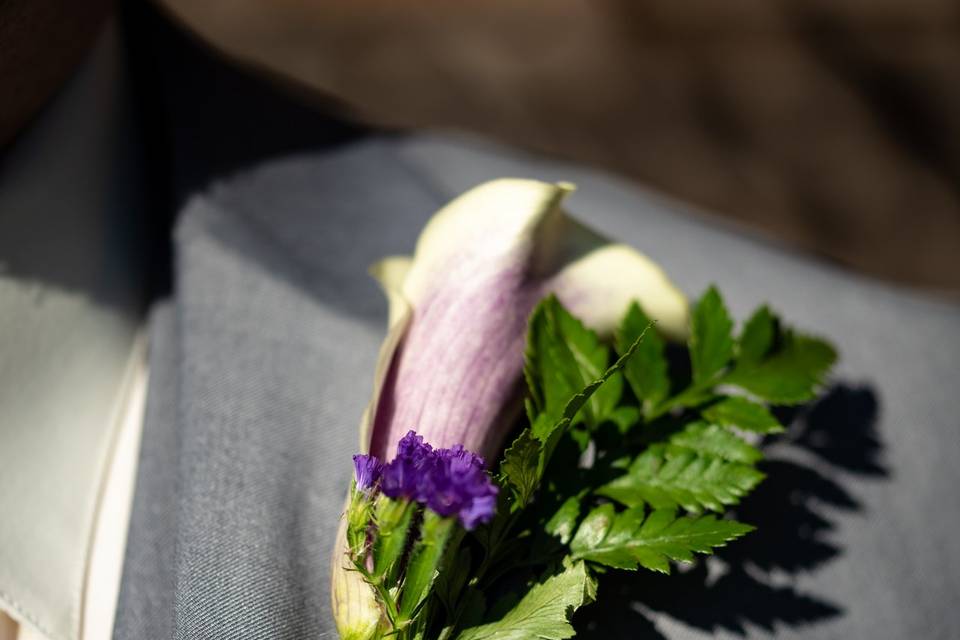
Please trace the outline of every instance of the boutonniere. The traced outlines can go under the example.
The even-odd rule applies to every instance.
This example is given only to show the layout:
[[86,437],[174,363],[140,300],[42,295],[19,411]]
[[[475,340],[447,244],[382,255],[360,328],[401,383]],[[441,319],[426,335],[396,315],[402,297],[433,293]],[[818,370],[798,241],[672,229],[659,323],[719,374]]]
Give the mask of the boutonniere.
[[737,333],[719,292],[711,287],[690,310],[687,301],[658,266],[631,248],[603,238],[565,214],[562,202],[572,187],[525,180],[499,180],[472,189],[438,212],[421,233],[413,258],[388,258],[372,268],[390,302],[389,327],[375,374],[373,397],[362,419],[360,449],[334,554],[332,585],[333,614],[341,639],[387,639],[572,638],[571,613],[597,598],[597,582],[607,570],[670,571],[672,562],[689,562],[748,533],[752,527],[723,516],[762,480],[756,438],[783,430],[767,405],[809,401],[836,357],[830,344],[787,328],[767,307],[760,307]]

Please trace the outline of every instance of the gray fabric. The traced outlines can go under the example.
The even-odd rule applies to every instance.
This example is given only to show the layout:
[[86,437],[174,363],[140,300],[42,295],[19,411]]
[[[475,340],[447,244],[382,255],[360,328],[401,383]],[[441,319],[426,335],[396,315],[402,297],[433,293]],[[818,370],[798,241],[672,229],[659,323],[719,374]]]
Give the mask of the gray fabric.
[[357,423],[369,393],[376,351],[383,334],[386,306],[364,269],[383,254],[408,253],[429,214],[451,197],[482,180],[505,175],[573,180],[581,186],[569,208],[593,226],[652,255],[692,296],[717,281],[738,317],[766,300],[796,324],[834,339],[843,356],[833,389],[817,407],[797,414],[789,433],[771,447],[770,479],[740,514],[761,530],[705,567],[667,577],[616,578],[601,587],[605,604],[577,620],[587,637],[700,637],[871,638],[948,637],[960,624],[960,550],[952,531],[960,522],[960,502],[955,498],[958,400],[952,378],[960,351],[953,335],[960,326],[960,308],[847,274],[704,222],[674,204],[593,172],[461,143],[423,137],[369,141],[320,155],[280,160],[238,176],[189,203],[177,230],[176,293],[170,317],[156,316],[150,399],[116,638],[315,638],[336,636],[329,617],[328,560],[357,437]]
[[151,312],[148,361],[149,373],[149,387],[144,419],[135,501],[128,532],[128,546],[115,622],[115,636],[119,638],[168,638],[172,636],[173,599],[176,583],[174,569],[178,475],[179,439],[180,430],[175,427],[178,397],[179,342],[174,311],[169,304],[158,304]]

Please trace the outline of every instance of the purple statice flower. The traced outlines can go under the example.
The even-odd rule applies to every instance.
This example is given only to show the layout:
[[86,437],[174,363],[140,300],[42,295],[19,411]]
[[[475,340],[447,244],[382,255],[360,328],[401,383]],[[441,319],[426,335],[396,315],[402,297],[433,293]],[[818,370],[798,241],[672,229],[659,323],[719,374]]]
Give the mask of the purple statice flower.
[[353,455],[354,468],[356,484],[358,490],[368,492],[374,488],[381,477],[383,466],[381,462],[376,456],[361,454]]
[[466,450],[459,444],[447,449],[438,449],[436,459],[430,478],[430,492],[425,498],[425,504],[431,509],[441,515],[447,516],[456,514],[465,529],[471,530],[479,524],[487,522],[492,518],[495,512],[498,489],[486,472],[483,458]]
[[420,465],[425,463],[433,454],[433,448],[429,443],[425,443],[423,437],[411,429],[399,442],[397,446],[397,458],[405,460],[415,465]]
[[476,495],[472,497],[470,501],[464,504],[459,511],[458,516],[465,529],[471,530],[479,524],[487,523],[495,516],[496,509],[498,488],[488,480],[486,491],[481,495]]
[[489,521],[495,513],[497,488],[486,472],[483,458],[457,445],[448,449],[434,449],[414,432],[410,430],[397,445],[397,457],[383,468],[380,489],[386,496],[393,498],[401,497],[420,502],[441,516],[457,516],[464,527],[469,530],[481,523]]
[[397,446],[397,455],[392,461],[384,466],[381,484],[381,491],[390,498],[404,497],[412,500],[421,501],[421,496],[424,491],[424,484],[428,474],[426,470],[433,464],[435,453],[430,444],[424,443],[423,438],[411,430],[400,441]]

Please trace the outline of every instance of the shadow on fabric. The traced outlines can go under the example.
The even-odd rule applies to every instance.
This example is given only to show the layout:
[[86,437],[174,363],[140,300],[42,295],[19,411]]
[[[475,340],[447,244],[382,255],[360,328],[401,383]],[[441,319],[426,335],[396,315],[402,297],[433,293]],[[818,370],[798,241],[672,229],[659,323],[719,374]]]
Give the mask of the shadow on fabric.
[[869,388],[838,384],[816,403],[780,414],[789,431],[764,444],[767,460],[761,465],[768,478],[735,510],[736,519],[756,525],[757,530],[712,558],[687,567],[679,567],[669,576],[646,572],[611,572],[601,580],[602,599],[575,619],[579,638],[637,637],[666,639],[653,620],[663,615],[710,634],[721,630],[745,636],[750,626],[770,632],[779,626],[801,627],[845,615],[844,603],[827,601],[812,593],[801,593],[790,585],[790,578],[802,572],[813,572],[842,556],[843,550],[828,538],[842,514],[862,511],[859,501],[836,479],[844,474],[885,478],[891,474],[882,461],[883,447],[875,428],[878,409],[876,394]]

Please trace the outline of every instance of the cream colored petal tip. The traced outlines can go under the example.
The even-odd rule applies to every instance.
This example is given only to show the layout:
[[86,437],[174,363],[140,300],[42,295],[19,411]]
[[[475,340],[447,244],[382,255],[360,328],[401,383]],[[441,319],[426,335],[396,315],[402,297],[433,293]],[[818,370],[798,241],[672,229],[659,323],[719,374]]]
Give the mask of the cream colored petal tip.
[[409,302],[404,298],[403,289],[404,283],[411,269],[413,262],[412,258],[408,256],[393,256],[384,258],[370,266],[368,270],[372,277],[379,283],[387,298],[389,307],[388,316],[388,325],[393,327],[402,320],[409,310]]
[[611,335],[632,301],[638,301],[648,316],[657,321],[658,330],[671,339],[682,340],[688,335],[689,304],[685,295],[673,284],[659,265],[629,246],[621,244],[608,244],[592,250],[567,266],[558,276],[556,288],[572,312],[595,330],[604,335]]
[[475,260],[496,262],[509,253],[522,251],[537,242],[538,229],[550,218],[563,218],[559,205],[574,186],[568,183],[556,184],[527,179],[505,178],[481,184],[456,198],[437,212],[426,225],[417,242],[414,261],[404,285],[404,294],[413,303],[430,292],[436,280],[449,273],[449,265],[458,263],[463,255],[468,254]]

